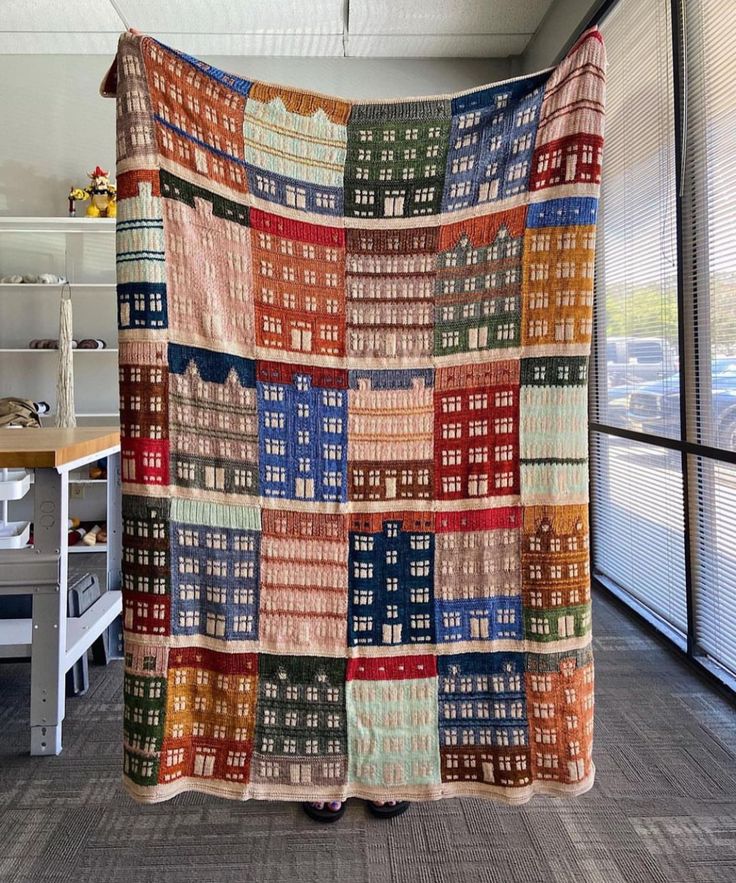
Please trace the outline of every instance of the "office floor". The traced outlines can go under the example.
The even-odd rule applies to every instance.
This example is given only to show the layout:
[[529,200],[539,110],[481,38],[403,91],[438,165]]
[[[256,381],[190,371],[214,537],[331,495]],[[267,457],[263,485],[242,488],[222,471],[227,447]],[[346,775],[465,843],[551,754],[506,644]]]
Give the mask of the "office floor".
[[11,663],[0,670],[0,883],[63,881],[106,883],[187,883],[361,881],[420,883],[481,881],[511,883],[646,883],[732,883],[736,878],[736,709],[606,598],[597,597],[594,606],[594,645],[597,665],[596,784],[591,792],[575,800],[538,799],[518,809],[469,799],[417,804],[403,818],[385,824],[370,819],[359,802],[351,802],[346,817],[335,826],[315,826],[293,804],[233,803],[199,795],[183,795],[162,805],[138,807],[120,787],[121,663],[90,669],[91,688],[86,696],[68,701],[62,756],[37,760],[27,755],[29,666]]

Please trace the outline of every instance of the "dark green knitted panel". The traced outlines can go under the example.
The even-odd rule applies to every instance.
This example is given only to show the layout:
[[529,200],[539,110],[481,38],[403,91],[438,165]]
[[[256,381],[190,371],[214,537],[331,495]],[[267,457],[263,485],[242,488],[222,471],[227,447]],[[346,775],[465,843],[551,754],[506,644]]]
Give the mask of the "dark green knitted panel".
[[248,207],[223,197],[180,178],[162,169],[160,173],[160,187],[162,196],[183,202],[193,208],[195,207],[195,197],[211,202],[213,216],[234,222],[248,227]]
[[[254,750],[263,755],[284,756],[284,739],[296,738],[295,756],[307,756],[344,754],[347,749],[347,736],[345,702],[345,660],[320,657],[294,657],[263,654],[259,660],[259,683]],[[318,742],[317,752],[308,751],[306,742],[315,738]],[[337,740],[336,751],[333,744]]]
[[551,356],[542,358],[526,358],[521,360],[521,386],[568,386],[583,385],[587,383],[588,373],[588,356]]
[[429,101],[357,105],[353,108],[347,129],[348,139],[344,179],[345,201],[345,215],[349,217],[409,217],[440,213],[451,122],[451,105],[448,100]]

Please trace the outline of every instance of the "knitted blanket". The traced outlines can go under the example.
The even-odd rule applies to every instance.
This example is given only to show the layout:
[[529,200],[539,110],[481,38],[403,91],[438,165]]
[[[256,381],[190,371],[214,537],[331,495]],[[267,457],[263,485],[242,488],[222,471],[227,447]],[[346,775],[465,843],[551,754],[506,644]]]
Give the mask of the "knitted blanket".
[[456,94],[403,100],[352,101],[234,76],[142,36],[123,35],[117,57],[118,286],[123,489],[125,670],[124,777],[132,796],[151,803],[190,789],[238,799],[432,799],[465,795],[523,803],[535,793],[577,795],[592,786],[593,680],[588,536],[586,371],[590,350],[596,214],[601,168],[605,58],[600,32],[592,29],[552,69]]

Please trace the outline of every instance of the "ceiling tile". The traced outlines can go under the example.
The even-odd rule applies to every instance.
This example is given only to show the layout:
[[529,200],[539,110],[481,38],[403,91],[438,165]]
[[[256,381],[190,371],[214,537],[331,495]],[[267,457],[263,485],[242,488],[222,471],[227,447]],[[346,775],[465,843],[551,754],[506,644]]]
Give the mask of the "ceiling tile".
[[[117,36],[128,24],[173,46],[198,55],[254,55],[399,57],[504,57],[521,53],[553,0],[380,0],[207,0],[106,0],[1,0],[0,53],[45,53],[106,54],[114,50]],[[349,35],[344,17],[349,9]]]
[[0,33],[9,32],[66,32],[73,34],[84,32],[120,32],[123,28],[119,17],[110,3],[105,0],[75,0],[69,3],[62,0],[1,0]]
[[[261,34],[250,35],[234,34],[185,34],[164,32],[154,34],[161,42],[177,50],[200,57],[215,55],[232,56],[269,56],[344,57],[343,35]],[[120,31],[105,33],[86,33],[82,34],[48,33],[21,34],[0,32],[0,54],[99,54],[113,57],[116,51]]]
[[529,39],[522,35],[509,36],[485,35],[423,35],[419,36],[395,35],[369,35],[350,35],[346,42],[346,55],[357,57],[376,57],[391,58],[414,57],[444,57],[499,58],[521,53]]
[[367,0],[350,0],[349,30],[353,37],[366,34],[451,35],[458,34],[477,35],[500,34],[532,34],[553,0],[528,0],[513,2],[506,0],[457,0],[453,3],[446,0]]
[[74,33],[0,33],[0,54],[68,54],[79,55],[98,54],[107,56],[111,59],[115,55],[120,30],[103,33],[82,32]]
[[154,35],[159,32],[176,33],[192,33],[241,34],[271,32],[300,33],[342,33],[344,8],[343,0],[269,0],[186,0],[184,14],[181,0],[116,0],[129,26]]
[[314,56],[335,57],[344,55],[343,40],[342,35],[319,34],[257,34],[225,33],[209,34],[156,32],[152,35],[161,42],[177,50],[200,57],[211,55],[252,56]]

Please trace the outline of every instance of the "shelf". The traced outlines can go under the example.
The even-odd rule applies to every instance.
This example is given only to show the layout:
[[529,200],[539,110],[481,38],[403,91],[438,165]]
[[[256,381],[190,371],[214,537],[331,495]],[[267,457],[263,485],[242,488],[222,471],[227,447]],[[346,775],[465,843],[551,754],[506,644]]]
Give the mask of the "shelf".
[[[119,411],[111,412],[83,413],[77,412],[76,415],[79,427],[94,425],[119,427],[120,416]],[[55,414],[51,413],[41,414],[42,426],[52,428],[55,423]]]
[[[117,376],[120,349],[115,312],[115,218],[87,218],[82,205],[78,205],[79,216],[70,217],[65,214],[65,205],[59,204],[60,216],[0,216],[0,277],[11,279],[47,272],[67,277],[70,282],[0,282],[0,375],[9,389],[24,390],[29,397],[47,402],[56,407],[55,383],[60,349],[36,349],[28,345],[33,339],[58,338],[59,297],[69,284],[75,302],[74,337],[78,340],[89,337],[106,339],[105,349],[72,349],[77,423],[84,430],[99,426],[117,430],[119,422]],[[93,502],[104,499],[104,492],[84,475],[80,475],[76,490]],[[43,429],[54,427],[56,416],[50,413],[41,415]],[[97,358],[89,358],[81,354],[94,353]]]
[[[103,417],[108,418],[119,417],[119,411],[112,412],[76,412],[76,418],[86,418]],[[42,419],[53,420],[56,415],[52,411],[41,415]]]
[[[93,479],[81,476],[76,476],[71,472],[68,480],[70,484],[107,484],[107,479]],[[31,475],[30,480],[31,484],[35,483],[33,479],[33,475]]]
[[32,634],[32,619],[6,619],[0,621],[0,658],[23,658],[31,656]]
[[69,484],[107,484],[107,478],[91,478],[83,472],[69,472]]
[[47,284],[41,283],[0,283],[0,289],[6,288],[11,289],[45,289],[56,290],[67,284],[72,289],[72,293],[77,289],[97,289],[101,288],[108,289],[116,289],[116,283],[51,283]]
[[[4,352],[13,353],[59,353],[58,348],[34,348],[27,347],[23,348],[0,348],[0,353]],[[118,353],[118,348],[107,347],[100,349],[95,349],[77,348],[72,350],[73,354],[82,353],[93,353],[97,354],[108,353]]]
[[59,217],[0,217],[0,233],[4,232],[19,233],[27,232],[42,233],[115,233],[116,218]]
[[[80,540],[78,544],[68,547],[68,554],[91,553],[107,553],[107,543],[97,543],[92,546],[83,545]],[[14,546],[11,548],[33,548],[27,541],[23,546]]]
[[[81,657],[94,641],[114,620],[122,612],[122,596],[120,591],[107,591],[102,594],[87,611],[79,617],[66,617],[66,644],[64,656],[64,665],[66,670]],[[32,618],[0,620],[0,658],[17,658],[30,657],[32,648]]]
[[79,543],[73,546],[69,546],[68,549],[69,554],[82,553],[86,553],[107,552],[107,543],[97,543],[92,546],[86,546],[80,541]]

